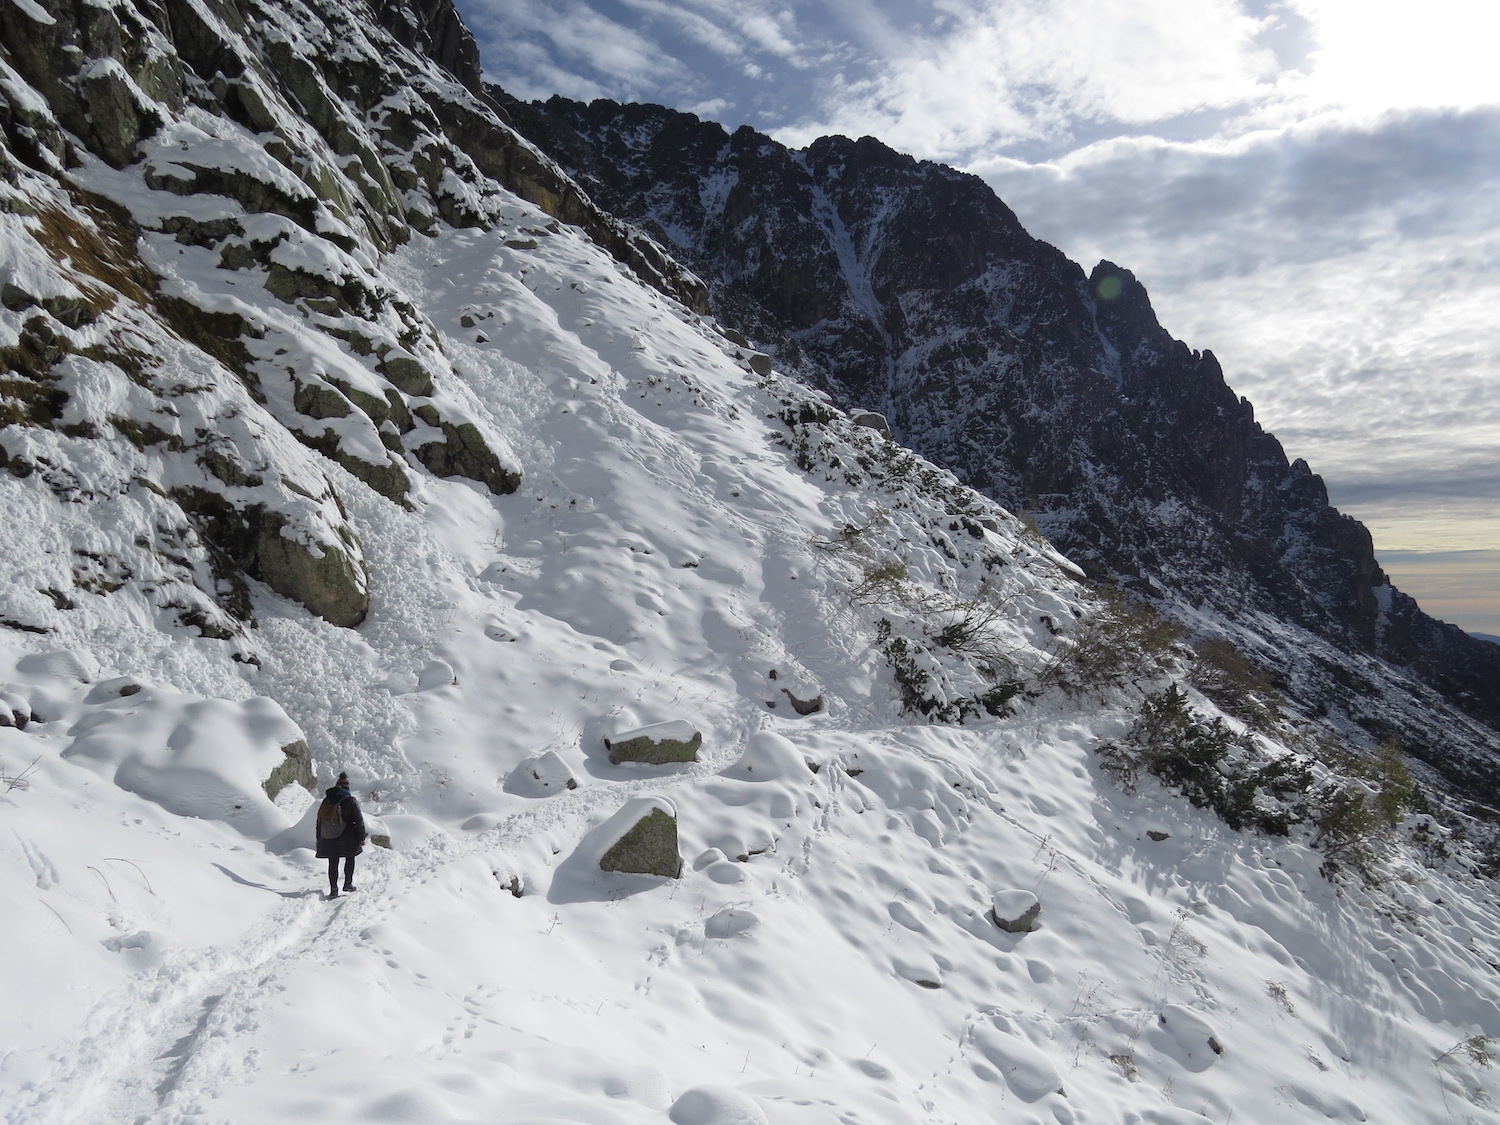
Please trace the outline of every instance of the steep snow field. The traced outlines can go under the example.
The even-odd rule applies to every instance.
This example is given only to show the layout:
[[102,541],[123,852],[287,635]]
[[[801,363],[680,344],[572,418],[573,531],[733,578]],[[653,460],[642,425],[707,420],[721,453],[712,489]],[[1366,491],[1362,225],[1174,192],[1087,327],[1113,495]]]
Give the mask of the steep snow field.
[[[409,511],[329,467],[370,565],[371,614],[357,629],[337,629],[262,588],[246,664],[229,661],[226,644],[168,631],[126,599],[91,595],[44,637],[0,629],[0,691],[34,723],[0,729],[0,898],[0,1106],[8,1123],[346,1122],[823,1125],[1500,1121],[1482,1037],[1500,1036],[1500,928],[1489,884],[1398,862],[1383,890],[1329,884],[1304,844],[1242,835],[1161,791],[1129,797],[1098,769],[1094,746],[1128,727],[1137,697],[1046,694],[962,727],[912,723],[875,641],[876,611],[850,595],[860,570],[842,529],[865,528],[928,591],[976,589],[980,549],[1005,562],[988,578],[1006,597],[1000,631],[1022,673],[1035,672],[1089,601],[1061,561],[985,501],[994,530],[943,537],[952,478],[854,484],[837,473],[800,470],[775,414],[814,395],[749,369],[748,357],[696,317],[638,284],[579,235],[517,201],[496,229],[419,238],[378,267],[436,326],[457,375],[441,392],[505,436],[524,479],[512,497],[415,474]],[[259,784],[299,737],[311,746],[323,785],[341,768],[391,848],[365,851],[355,894],[325,902],[323,864],[311,855],[313,798],[295,785],[269,801]],[[680,879],[604,873],[597,864],[627,809],[675,810],[684,865]],[[675,766],[611,765],[603,740],[647,724],[677,720],[703,733],[701,761]],[[3,558],[36,566],[64,512],[0,491]],[[209,259],[186,254],[175,268],[182,287],[224,292]],[[1039,928],[1009,934],[990,915],[1035,895]],[[879,440],[840,421],[848,449]],[[801,717],[790,702],[822,695],[823,710]],[[115,530],[91,530],[103,555]]]

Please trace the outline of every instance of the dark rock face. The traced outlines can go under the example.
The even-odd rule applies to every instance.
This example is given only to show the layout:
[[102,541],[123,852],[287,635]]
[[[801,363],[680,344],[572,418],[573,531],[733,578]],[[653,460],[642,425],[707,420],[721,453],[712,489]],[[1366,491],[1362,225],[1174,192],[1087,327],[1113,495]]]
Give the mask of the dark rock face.
[[[796,153],[745,127],[735,132],[662,107],[576,102],[517,103],[491,88],[519,129],[568,169],[600,204],[651,232],[709,283],[714,312],[770,350],[781,365],[826,388],[843,406],[881,411],[898,438],[1004,504],[1033,513],[1043,531],[1094,577],[1108,578],[1189,616],[1207,611],[1267,638],[1257,621],[1282,621],[1325,642],[1326,652],[1279,669],[1284,680],[1321,706],[1350,693],[1328,666],[1372,662],[1364,681],[1390,674],[1431,687],[1491,728],[1472,741],[1492,754],[1500,712],[1500,656],[1458,630],[1434,621],[1388,584],[1363,526],[1329,506],[1323,482],[1255,422],[1251,404],[1231,392],[1213,355],[1176,341],[1159,325],[1143,288],[1127,270],[1103,261],[1090,274],[1026,233],[1012,212],[977,178],[894,152],[872,139],[823,138]],[[1410,723],[1351,708],[1352,719],[1373,732],[1394,725],[1417,751],[1442,767],[1451,751]]]
[[402,45],[435,61],[472,93],[482,94],[481,66],[478,47],[471,32],[463,24],[450,0],[382,0],[377,6],[377,15],[381,24]]

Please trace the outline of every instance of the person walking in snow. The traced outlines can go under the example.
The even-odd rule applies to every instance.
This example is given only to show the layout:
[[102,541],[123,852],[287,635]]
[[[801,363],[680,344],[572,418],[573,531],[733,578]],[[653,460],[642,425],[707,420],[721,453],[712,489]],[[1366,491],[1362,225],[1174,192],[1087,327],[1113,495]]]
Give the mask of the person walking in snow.
[[353,880],[356,856],[362,851],[367,839],[365,824],[359,804],[350,791],[347,774],[341,772],[335,785],[327,790],[316,816],[316,856],[328,859],[329,899],[339,898],[338,870],[339,858],[344,858],[343,891],[348,892],[356,890]]

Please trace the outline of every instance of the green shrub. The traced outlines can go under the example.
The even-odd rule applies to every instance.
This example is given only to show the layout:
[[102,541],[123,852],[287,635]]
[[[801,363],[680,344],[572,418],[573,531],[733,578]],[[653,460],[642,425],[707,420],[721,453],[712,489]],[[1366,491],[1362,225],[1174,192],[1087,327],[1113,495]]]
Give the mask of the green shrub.
[[1279,715],[1282,698],[1270,675],[1256,665],[1230,642],[1221,638],[1207,638],[1193,645],[1194,661],[1189,682],[1229,714],[1258,726],[1266,726],[1274,722]]
[[1198,807],[1211,808],[1233,829],[1254,828],[1273,835],[1287,835],[1297,818],[1285,798],[1303,791],[1311,783],[1307,764],[1289,756],[1255,764],[1253,748],[1244,736],[1236,734],[1221,718],[1205,719],[1192,712],[1184,692],[1174,684],[1163,692],[1146,697],[1124,743],[1106,743],[1099,748],[1107,769],[1119,776],[1127,788],[1133,789],[1142,769],[1178,791]]
[[1466,1058],[1478,1065],[1487,1068],[1495,1063],[1497,1039],[1481,1034],[1475,1034],[1459,1041],[1441,1053],[1433,1060],[1436,1064],[1447,1060],[1461,1057]]
[[[1144,699],[1126,738],[1098,745],[1102,763],[1127,791],[1134,791],[1143,771],[1183,794],[1196,806],[1213,809],[1230,827],[1287,837],[1295,825],[1307,823],[1311,830],[1310,845],[1326,854],[1323,873],[1330,878],[1347,867],[1372,884],[1380,882],[1380,857],[1396,842],[1398,826],[1413,812],[1419,816],[1410,829],[1409,843],[1430,863],[1442,862],[1465,842],[1462,829],[1450,833],[1437,822],[1395,739],[1385,741],[1373,754],[1354,754],[1324,735],[1303,736],[1295,752],[1267,759],[1245,735],[1238,735],[1220,718],[1207,719],[1192,712],[1184,692],[1176,685]],[[1320,762],[1327,770],[1321,780],[1314,780],[1314,767]],[[1500,857],[1497,853],[1493,872],[1500,873]]]
[[1024,684],[1017,680],[1002,680],[994,669],[987,666],[977,669],[981,677],[990,681],[994,686],[979,692],[958,690],[923,667],[919,658],[928,650],[909,637],[894,635],[891,620],[883,617],[876,626],[877,643],[891,668],[904,711],[936,722],[961,723],[982,713],[995,717],[1004,717],[1012,713],[1011,701],[1024,690]]
[[1154,608],[1111,587],[1098,587],[1100,606],[1079,623],[1041,675],[1042,683],[1084,689],[1115,683],[1158,670],[1169,663],[1173,647],[1183,634],[1183,628],[1160,615]]
[[1395,829],[1418,795],[1415,779],[1405,761],[1399,743],[1392,739],[1383,742],[1372,757],[1344,756],[1342,764],[1355,776],[1334,777],[1312,793],[1312,822],[1315,829],[1312,846],[1322,849],[1328,857],[1326,866],[1330,875],[1346,865],[1353,868],[1369,881],[1375,880],[1374,869],[1381,852],[1390,845]]
[[865,606],[892,606],[904,604],[910,600],[911,596],[907,589],[908,568],[906,563],[893,558],[868,561],[861,568],[859,576],[850,589],[849,598],[851,604]]

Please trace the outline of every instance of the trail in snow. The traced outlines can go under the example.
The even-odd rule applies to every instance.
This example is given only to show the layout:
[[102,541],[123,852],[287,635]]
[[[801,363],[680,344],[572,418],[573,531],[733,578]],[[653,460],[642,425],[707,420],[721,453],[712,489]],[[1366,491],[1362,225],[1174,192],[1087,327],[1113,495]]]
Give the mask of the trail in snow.
[[201,1115],[224,1087],[251,1081],[256,1069],[255,1051],[246,1052],[241,1043],[261,1028],[260,1011],[267,996],[286,989],[285,972],[331,965],[397,908],[410,886],[427,882],[447,866],[476,855],[503,862],[506,846],[545,833],[581,834],[580,825],[638,794],[667,792],[715,773],[735,757],[733,752],[673,772],[566,793],[509,816],[501,824],[477,834],[455,837],[440,832],[406,852],[368,848],[357,864],[359,891],[327,901],[321,889],[276,892],[286,900],[231,948],[214,948],[131,982],[118,993],[98,1000],[87,1016],[86,1027],[95,1029],[66,1054],[55,1057],[52,1076],[35,1084],[7,1119],[18,1125],[61,1125],[85,1121],[132,1121],[140,1125],[172,1125]]

